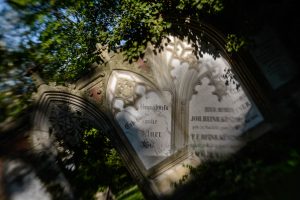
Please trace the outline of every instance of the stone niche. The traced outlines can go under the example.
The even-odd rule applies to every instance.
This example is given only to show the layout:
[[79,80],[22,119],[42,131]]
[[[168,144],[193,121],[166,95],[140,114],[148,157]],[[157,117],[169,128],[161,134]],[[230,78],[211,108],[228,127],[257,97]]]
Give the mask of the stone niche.
[[139,60],[134,66],[138,66],[138,70],[111,62],[111,73],[107,80],[106,93],[106,102],[121,136],[143,177],[136,177],[140,179],[147,179],[148,188],[145,190],[151,190],[156,198],[160,199],[174,191],[173,185],[189,172],[187,164],[195,167],[208,160],[216,160],[223,159],[237,152],[250,140],[260,135],[266,131],[266,123],[262,110],[258,108],[257,99],[248,88],[253,88],[250,74],[246,74],[247,80],[243,80],[236,71],[243,71],[242,61],[236,62],[231,59],[220,46],[216,38],[210,37],[205,42],[206,46],[201,48],[200,54],[195,54],[197,48],[203,44],[200,39],[197,45],[186,39],[182,40],[170,35],[164,42],[164,49],[160,52],[154,52],[154,47],[148,46],[144,58]]

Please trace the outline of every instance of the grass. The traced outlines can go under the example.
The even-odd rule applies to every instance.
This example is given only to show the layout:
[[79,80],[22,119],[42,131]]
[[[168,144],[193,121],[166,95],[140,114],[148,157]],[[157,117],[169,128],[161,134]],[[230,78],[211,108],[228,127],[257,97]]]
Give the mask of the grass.
[[144,198],[142,194],[137,186],[138,185],[135,185],[125,190],[120,192],[116,195],[116,199],[119,200],[144,200]]

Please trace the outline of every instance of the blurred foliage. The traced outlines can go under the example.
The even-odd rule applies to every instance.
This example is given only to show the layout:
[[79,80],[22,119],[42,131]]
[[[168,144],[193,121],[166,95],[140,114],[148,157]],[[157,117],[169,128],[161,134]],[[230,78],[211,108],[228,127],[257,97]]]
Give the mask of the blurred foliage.
[[[68,145],[68,141],[64,140],[65,150],[60,152],[58,156],[58,162],[64,173],[69,180],[74,189],[76,196],[80,199],[92,199],[97,191],[103,191],[108,187],[115,193],[125,190],[129,187],[133,187],[134,183],[131,178],[121,159],[116,151],[113,147],[111,141],[107,138],[103,132],[94,128],[92,128],[83,132],[79,147]],[[72,152],[72,154],[68,154],[68,152]],[[66,153],[69,155],[66,157]]]
[[228,41],[226,45],[226,48],[228,52],[236,52],[240,49],[246,45],[246,39],[243,37],[238,37],[237,35],[233,34],[229,34],[227,37],[227,41]]
[[[190,170],[189,177],[184,177],[178,182],[173,185],[178,188],[178,196],[183,190],[186,192],[185,199],[224,200],[224,199],[267,200],[265,199],[279,200],[283,199],[288,200],[298,199],[299,195],[297,186],[300,184],[300,144],[297,133],[295,131],[297,123],[294,121],[282,130],[278,131],[273,131],[268,133],[258,140],[252,142],[235,155],[228,159],[223,161],[213,161],[204,163],[197,168],[192,168],[191,166],[187,166]],[[189,182],[187,178],[191,178]]]
[[62,82],[75,80],[85,73],[88,72],[92,63],[99,63],[104,62],[97,53],[96,43],[100,43],[103,46],[108,46],[110,50],[121,49],[128,60],[132,61],[143,55],[145,49],[148,42],[158,47],[163,38],[169,33],[179,28],[177,23],[186,23],[186,19],[200,20],[206,16],[216,15],[221,12],[224,8],[222,0],[157,0],[150,1],[142,0],[96,0],[84,1],[80,0],[60,1],[20,0],[8,0],[9,4],[18,11],[24,23],[31,27],[27,37],[32,39],[24,45],[35,49],[33,58],[35,63],[47,78]]
[[0,44],[0,106],[0,122],[2,122],[8,118],[15,118],[25,110],[30,104],[30,97],[34,87],[32,83],[30,78],[26,76],[26,65],[28,62],[26,53],[23,51],[11,51],[7,50],[5,46]]

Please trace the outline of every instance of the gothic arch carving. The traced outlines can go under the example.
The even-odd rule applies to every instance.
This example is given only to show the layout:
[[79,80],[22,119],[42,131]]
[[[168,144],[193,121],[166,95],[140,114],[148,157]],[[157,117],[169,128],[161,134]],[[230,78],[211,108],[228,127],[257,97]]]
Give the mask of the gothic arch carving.
[[[198,166],[203,160],[199,159],[202,151],[204,157],[227,150],[226,155],[230,155],[240,149],[251,137],[255,137],[267,129],[257,130],[259,125],[264,124],[265,117],[262,107],[256,107],[255,102],[263,102],[260,90],[256,88],[255,79],[247,72],[246,65],[241,56],[234,57],[226,53],[224,48],[225,40],[219,33],[210,27],[203,24],[195,29],[208,40],[201,47],[206,48],[207,52],[201,52],[200,58],[194,54],[195,48],[194,44],[185,38],[178,38],[171,36],[165,42],[169,44],[160,52],[153,52],[154,48],[150,46],[146,49],[145,57],[132,64],[124,61],[120,52],[108,57],[107,62],[96,69],[93,74],[83,78],[74,85],[68,87],[40,85],[37,97],[37,103],[33,121],[32,142],[36,150],[48,149],[56,154],[61,145],[54,142],[56,138],[64,138],[70,133],[73,137],[66,138],[71,145],[75,145],[81,130],[93,126],[100,129],[111,138],[130,172],[149,199],[160,199],[174,190],[171,185],[189,171],[183,165]],[[229,74],[229,86],[232,76],[231,71],[238,75],[236,91],[232,86],[226,88],[223,73],[226,69]],[[258,131],[246,138],[239,137],[252,128]],[[251,123],[245,126],[247,117]]]
[[[120,137],[121,135],[117,127],[111,119],[109,114],[102,110],[89,99],[84,98],[84,92],[60,86],[52,87],[44,84],[39,87],[38,94],[36,94],[37,102],[33,116],[33,125],[30,138],[35,152],[38,153],[43,151],[47,151],[56,156],[63,147],[59,142],[61,138],[69,142],[69,145],[75,145],[78,141],[80,133],[90,126],[101,130],[108,137],[109,137],[125,162],[128,170],[146,195],[154,199],[156,198],[153,187],[150,191],[149,188],[154,186],[147,180],[133,159],[125,144],[122,143]],[[148,188],[147,191],[143,189]]]

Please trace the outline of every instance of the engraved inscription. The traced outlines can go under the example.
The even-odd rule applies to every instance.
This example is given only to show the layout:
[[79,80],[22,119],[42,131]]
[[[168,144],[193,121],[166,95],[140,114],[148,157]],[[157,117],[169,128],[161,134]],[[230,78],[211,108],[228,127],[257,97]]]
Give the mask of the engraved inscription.
[[210,84],[213,80],[206,78],[201,79],[201,84],[195,86],[196,93],[192,98],[189,104],[189,143],[191,150],[196,152],[200,159],[217,159],[224,158],[240,149],[247,142],[241,138],[243,134],[264,120],[262,116],[254,104],[246,95],[243,89],[237,81],[231,79],[229,82],[223,74],[230,69],[229,65],[224,59],[216,58],[220,61],[214,61],[218,64],[219,72],[214,75],[214,78],[223,83],[224,87],[222,89],[222,98],[214,94],[217,92],[214,87]]
[[[115,71],[109,81],[108,96],[112,111],[114,111],[114,116],[121,129],[122,129],[127,139],[146,169],[150,168],[157,164],[171,155],[171,127],[172,123],[171,116],[172,111],[171,106],[171,101],[172,97],[170,92],[166,91],[158,91],[152,88],[150,84],[145,80],[137,75],[124,71]],[[147,89],[151,87],[151,91]]]

